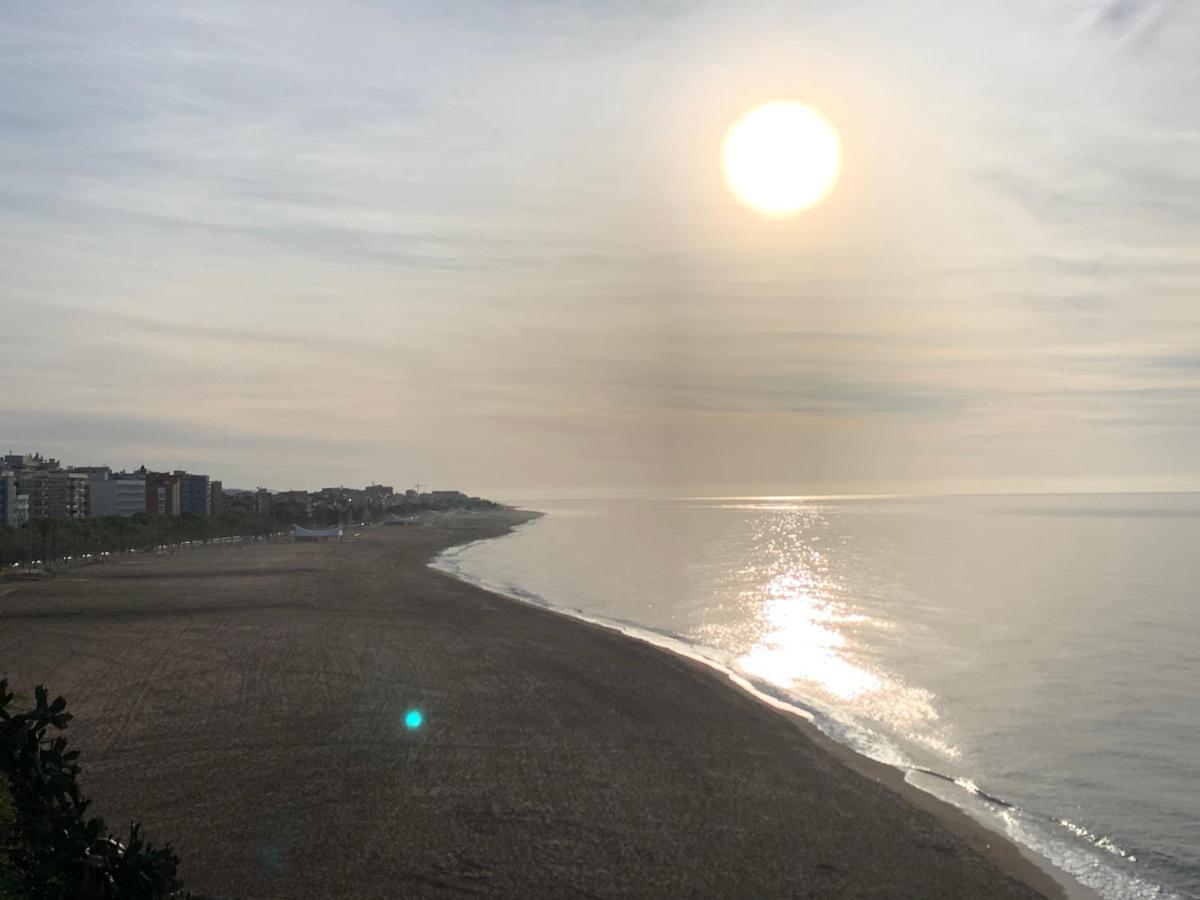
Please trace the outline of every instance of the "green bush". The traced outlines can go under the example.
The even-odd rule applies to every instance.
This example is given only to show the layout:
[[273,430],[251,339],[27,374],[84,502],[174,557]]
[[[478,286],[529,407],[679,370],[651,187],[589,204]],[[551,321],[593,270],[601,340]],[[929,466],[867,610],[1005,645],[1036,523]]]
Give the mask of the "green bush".
[[128,838],[121,842],[109,836],[102,819],[84,817],[89,803],[78,788],[78,751],[68,751],[66,738],[50,734],[64,730],[72,716],[65,712],[66,702],[61,696],[51,702],[43,685],[36,688],[33,708],[19,713],[10,706],[14,699],[6,680],[0,680],[0,790],[0,819],[0,898],[19,897],[46,900],[128,898],[132,900],[183,897],[182,885],[177,876],[178,859],[169,846],[156,847],[143,841],[139,825],[131,825]]

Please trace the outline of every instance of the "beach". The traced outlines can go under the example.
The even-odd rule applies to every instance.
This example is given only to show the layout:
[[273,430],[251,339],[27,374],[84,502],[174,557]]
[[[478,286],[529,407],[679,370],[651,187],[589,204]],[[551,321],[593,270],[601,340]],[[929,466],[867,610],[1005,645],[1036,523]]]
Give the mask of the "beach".
[[[0,583],[0,675],[25,694],[40,682],[69,701],[71,745],[82,751],[83,788],[115,832],[131,819],[142,822],[150,839],[174,844],[188,889],[212,897],[599,896],[1022,898],[1065,895],[1061,887],[1010,844],[953,808],[904,784],[900,773],[832,743],[805,722],[739,691],[720,673],[612,631],[500,597],[429,568],[428,561],[448,546],[499,536],[532,514],[503,511],[435,515],[414,526],[351,529],[339,544],[264,543],[185,548],[177,553],[74,568],[44,581]],[[411,709],[424,715],[419,729],[405,726]]]

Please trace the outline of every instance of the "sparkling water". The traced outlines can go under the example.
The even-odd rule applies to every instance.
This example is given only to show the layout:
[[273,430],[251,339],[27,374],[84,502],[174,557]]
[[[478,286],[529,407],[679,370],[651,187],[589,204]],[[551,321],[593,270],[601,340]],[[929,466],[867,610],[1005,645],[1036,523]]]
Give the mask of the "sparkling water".
[[504,538],[450,550],[436,565],[509,595],[583,615],[715,662],[747,680],[760,692],[808,711],[824,731],[881,760],[905,767],[912,782],[950,800],[1042,855],[1106,898],[1200,896],[1200,494],[934,498],[745,498],[529,503],[549,514]]

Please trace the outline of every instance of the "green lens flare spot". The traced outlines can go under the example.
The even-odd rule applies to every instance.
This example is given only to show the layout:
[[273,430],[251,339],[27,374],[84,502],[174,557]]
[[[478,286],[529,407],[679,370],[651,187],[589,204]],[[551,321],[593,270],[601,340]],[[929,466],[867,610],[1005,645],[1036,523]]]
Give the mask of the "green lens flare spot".
[[418,729],[423,723],[423,714],[418,710],[414,709],[407,712],[404,719],[405,724],[408,729],[413,730]]

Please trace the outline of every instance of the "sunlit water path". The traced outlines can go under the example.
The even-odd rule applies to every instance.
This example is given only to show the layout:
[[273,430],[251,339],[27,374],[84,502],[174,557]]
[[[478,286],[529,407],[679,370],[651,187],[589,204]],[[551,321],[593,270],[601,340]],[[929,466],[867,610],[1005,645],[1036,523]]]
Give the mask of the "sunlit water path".
[[758,689],[809,710],[826,732],[881,760],[911,768],[911,780],[950,799],[1043,854],[1106,897],[1200,897],[1200,621],[1196,612],[1200,570],[1200,495],[1093,495],[952,499],[590,501],[529,504],[550,514],[506,538],[452,550],[437,564],[466,578],[530,601],[572,610],[630,630],[666,636],[748,678]]

